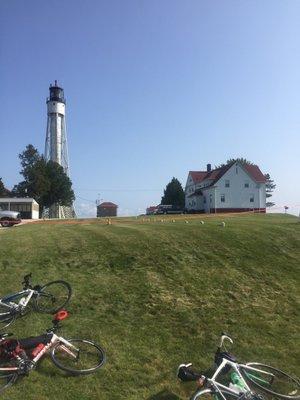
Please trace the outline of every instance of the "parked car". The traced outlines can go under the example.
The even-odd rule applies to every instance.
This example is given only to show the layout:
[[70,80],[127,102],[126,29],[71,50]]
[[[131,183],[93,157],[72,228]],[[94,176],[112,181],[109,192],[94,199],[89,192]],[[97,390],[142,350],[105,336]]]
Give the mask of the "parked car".
[[182,208],[171,205],[158,205],[156,211],[155,210],[154,214],[180,214],[184,213],[184,210]]
[[21,221],[19,212],[9,211],[1,211],[0,209],[0,225],[3,227],[12,227],[12,226],[20,223]]

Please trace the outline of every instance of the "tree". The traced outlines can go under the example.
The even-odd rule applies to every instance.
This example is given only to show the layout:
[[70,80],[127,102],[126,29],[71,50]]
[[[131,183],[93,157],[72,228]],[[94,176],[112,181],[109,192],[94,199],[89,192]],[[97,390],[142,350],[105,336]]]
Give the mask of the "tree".
[[38,151],[33,145],[29,144],[21,154],[19,154],[19,158],[21,161],[21,165],[23,169],[22,169],[20,173],[24,176],[25,179],[28,178],[28,174],[31,170],[36,164],[39,161],[43,158],[39,153]]
[[48,161],[46,164],[46,177],[48,180],[49,186],[43,197],[43,202],[44,206],[49,207],[54,204],[58,204],[64,206],[71,206],[75,198],[74,193],[72,189],[72,183],[69,177],[65,173],[63,167],[57,163],[53,161]]
[[174,176],[171,181],[167,184],[165,191],[164,189],[164,194],[161,200],[161,204],[166,205],[171,205],[175,207],[178,207],[183,209],[185,205],[185,194],[181,184],[178,179],[177,180]]
[[[276,187],[276,184],[273,183],[275,182],[271,179],[269,174],[265,174],[266,182],[266,198],[270,198],[271,197],[273,192]],[[275,205],[275,203],[273,202],[266,202],[266,207],[271,207]]]
[[24,178],[24,180],[14,187],[12,193],[17,196],[26,196],[33,197],[40,204],[40,216],[44,209],[56,204],[67,206],[71,205],[75,198],[72,188],[72,183],[68,176],[65,173],[62,166],[53,161],[46,161],[32,145],[28,145],[24,151],[19,156],[21,163],[22,169],[20,173]]
[[0,197],[9,197],[10,195],[10,191],[7,189],[5,187],[3,183],[2,178],[0,178]]
[[223,163],[218,166],[216,166],[216,168],[220,168],[225,166],[229,164],[233,164],[234,162],[238,162],[242,164],[244,164],[255,165],[252,162],[246,159],[241,157],[242,158],[231,158],[226,161],[226,163]]

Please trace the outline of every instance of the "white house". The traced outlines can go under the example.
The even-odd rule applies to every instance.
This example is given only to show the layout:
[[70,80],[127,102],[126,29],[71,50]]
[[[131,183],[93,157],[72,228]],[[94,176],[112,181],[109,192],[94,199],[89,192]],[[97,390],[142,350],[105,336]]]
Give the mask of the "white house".
[[242,164],[238,162],[234,162],[219,168],[211,170],[211,164],[207,164],[207,171],[189,171],[185,189],[185,207],[190,212],[208,213],[227,212],[255,211],[260,212],[266,212],[266,180],[263,174],[257,165]]

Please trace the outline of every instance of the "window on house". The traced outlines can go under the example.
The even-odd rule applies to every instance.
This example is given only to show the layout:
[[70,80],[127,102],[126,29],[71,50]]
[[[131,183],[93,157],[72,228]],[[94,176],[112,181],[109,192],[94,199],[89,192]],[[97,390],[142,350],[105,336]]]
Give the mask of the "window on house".
[[210,194],[210,203],[212,203],[212,194]]
[[221,202],[225,202],[225,194],[221,194],[221,199],[220,197],[221,201]]
[[230,187],[230,180],[225,180],[225,187],[228,187],[226,188]]
[[204,204],[206,204],[206,196],[204,196],[203,199]]
[[236,167],[236,174],[238,174],[238,167]]
[[247,180],[244,184],[245,189],[246,188],[249,188],[249,183]]
[[251,194],[250,197],[250,202],[254,202],[254,194]]

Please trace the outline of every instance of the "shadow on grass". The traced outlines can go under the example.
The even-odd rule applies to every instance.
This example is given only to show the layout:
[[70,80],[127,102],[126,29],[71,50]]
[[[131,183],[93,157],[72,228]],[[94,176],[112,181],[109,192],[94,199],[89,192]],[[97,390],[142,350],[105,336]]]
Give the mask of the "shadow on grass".
[[45,376],[54,378],[59,376],[63,376],[67,378],[74,378],[74,375],[68,373],[56,367],[54,363],[52,363],[50,359],[45,358],[40,361],[38,366],[36,370],[38,373]]
[[180,398],[176,395],[175,394],[170,392],[167,390],[163,390],[158,393],[154,395],[153,395],[146,400],[180,400]]

